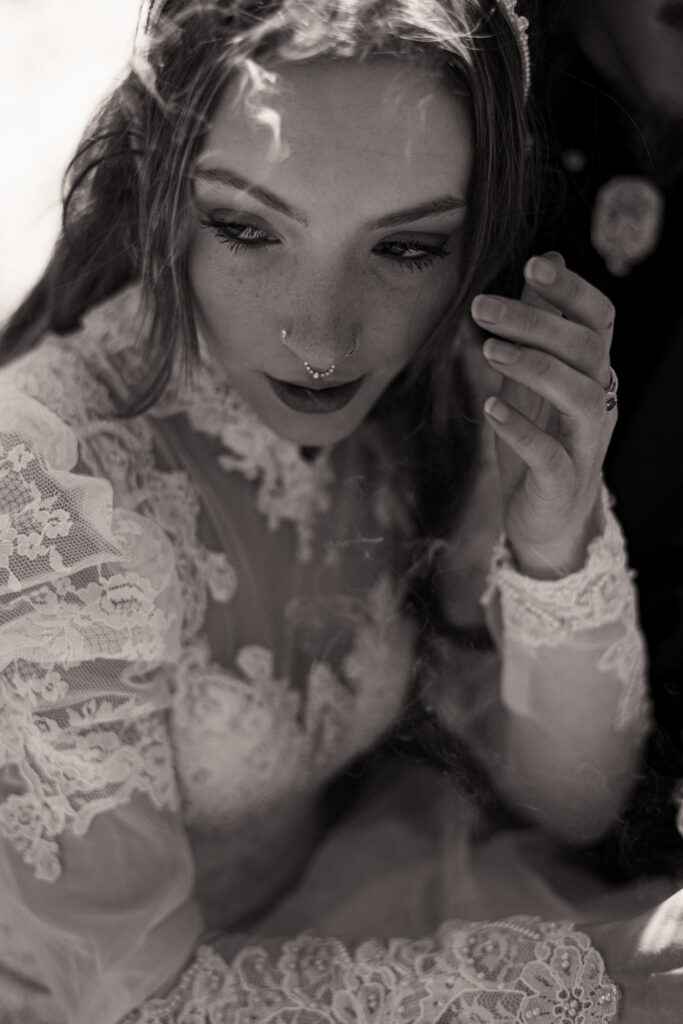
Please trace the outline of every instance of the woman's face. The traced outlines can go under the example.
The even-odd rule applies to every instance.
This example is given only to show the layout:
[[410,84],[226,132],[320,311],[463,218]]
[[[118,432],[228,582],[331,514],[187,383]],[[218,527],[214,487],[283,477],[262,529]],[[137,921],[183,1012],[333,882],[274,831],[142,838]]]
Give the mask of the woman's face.
[[[458,280],[460,243],[472,157],[472,141],[466,100],[449,92],[432,70],[417,64],[387,58],[365,63],[344,62],[286,67],[278,72],[278,87],[255,109],[229,89],[218,107],[194,176],[196,215],[191,237],[190,271],[199,327],[213,356],[242,396],[276,434],[303,446],[329,444],[348,436],[363,420],[392,379],[404,368],[448,304]],[[321,371],[335,365],[332,375],[314,380],[303,363]]]

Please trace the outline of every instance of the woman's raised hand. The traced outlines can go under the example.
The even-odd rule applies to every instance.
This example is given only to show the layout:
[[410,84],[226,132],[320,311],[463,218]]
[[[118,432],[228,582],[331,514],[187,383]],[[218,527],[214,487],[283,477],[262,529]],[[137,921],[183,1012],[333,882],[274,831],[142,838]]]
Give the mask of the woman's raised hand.
[[609,353],[614,319],[614,307],[603,294],[567,268],[560,254],[552,253],[530,259],[525,266],[525,285],[520,301],[486,294],[475,297],[471,315],[481,329],[491,334],[482,348],[490,367],[502,375],[503,383],[497,396],[486,399],[485,414],[494,431],[503,498],[504,528],[520,571],[541,578],[557,578],[583,567],[589,542],[602,531],[600,491],[603,460],[616,422],[616,408],[608,411],[606,389],[610,381]]

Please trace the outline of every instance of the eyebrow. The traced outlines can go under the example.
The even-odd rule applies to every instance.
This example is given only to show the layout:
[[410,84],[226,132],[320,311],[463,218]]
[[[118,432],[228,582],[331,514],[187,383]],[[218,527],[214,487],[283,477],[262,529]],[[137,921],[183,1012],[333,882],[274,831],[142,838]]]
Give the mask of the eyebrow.
[[254,197],[271,208],[307,226],[307,219],[302,213],[294,209],[282,199],[268,190],[258,186],[232,171],[227,169],[209,168],[199,168],[195,174],[195,180],[205,181],[222,185],[227,185]]
[[[225,168],[199,168],[195,173],[195,180],[232,187],[254,197],[266,205],[306,226],[308,222],[304,214],[292,207],[280,197],[268,190],[249,181],[233,171]],[[366,229],[371,230],[394,226],[420,220],[429,216],[450,213],[463,208],[466,204],[464,200],[452,195],[446,195],[386,215],[369,223]]]
[[431,215],[449,213],[461,209],[466,205],[464,200],[451,195],[447,195],[424,202],[418,205],[400,210],[373,221],[367,226],[370,230],[402,224],[423,219]]

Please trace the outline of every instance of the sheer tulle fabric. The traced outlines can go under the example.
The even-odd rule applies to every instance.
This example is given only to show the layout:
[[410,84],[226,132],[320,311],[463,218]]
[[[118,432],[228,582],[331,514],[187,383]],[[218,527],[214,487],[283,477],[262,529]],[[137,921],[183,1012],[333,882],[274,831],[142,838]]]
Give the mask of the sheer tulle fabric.
[[[361,436],[309,460],[270,433],[205,361],[190,389],[178,389],[148,415],[128,421],[115,417],[115,401],[136,369],[139,296],[132,288],[90,314],[79,333],[45,342],[0,374],[0,881],[4,918],[0,941],[7,1006],[38,1007],[47,1022],[45,987],[51,989],[55,1021],[113,1023],[138,1007],[144,1020],[435,1021],[451,999],[453,1020],[520,1021],[570,957],[573,983],[582,987],[585,1021],[611,1020],[616,992],[603,976],[599,955],[569,925],[503,924],[485,933],[479,926],[453,924],[417,945],[398,940],[440,927],[443,917],[404,918],[378,897],[373,929],[361,935],[352,892],[387,875],[397,850],[393,840],[366,841],[378,858],[338,874],[334,832],[319,848],[330,892],[348,894],[325,953],[338,983],[318,1007],[295,995],[288,974],[312,956],[307,940],[273,938],[324,924],[319,893],[303,868],[320,839],[322,799],[329,780],[392,725],[406,696],[414,633],[401,611],[406,545],[397,498],[388,488],[373,437]],[[550,730],[561,731],[564,708],[554,697],[579,659],[600,663],[604,707],[618,706],[620,729],[644,729],[642,653],[620,535],[606,504],[606,529],[584,571],[561,586],[532,587],[497,555],[487,600],[489,618],[504,656],[503,701],[521,714],[539,706]],[[405,887],[436,870],[453,917],[472,886],[453,866],[477,838],[472,809],[460,802],[446,831],[409,826],[408,856],[395,880]],[[481,995],[503,990],[484,973],[475,983],[466,953],[486,936],[508,948],[511,999]],[[173,986],[209,929],[236,951],[245,932],[260,933],[273,937],[267,956],[248,946],[233,967],[207,948],[167,998],[145,1001]],[[566,611],[598,581],[605,598],[572,622]],[[501,897],[470,917],[517,912]],[[430,784],[421,799],[438,809],[451,800]],[[538,624],[564,616],[564,633],[542,636]],[[551,896],[526,911],[563,917]],[[397,824],[412,802],[398,780]],[[256,1006],[261,997],[274,1000],[272,1018]],[[387,943],[342,949],[376,935]],[[441,684],[457,694],[457,676]],[[442,868],[446,832],[450,868]],[[366,848],[362,827],[355,848]]]

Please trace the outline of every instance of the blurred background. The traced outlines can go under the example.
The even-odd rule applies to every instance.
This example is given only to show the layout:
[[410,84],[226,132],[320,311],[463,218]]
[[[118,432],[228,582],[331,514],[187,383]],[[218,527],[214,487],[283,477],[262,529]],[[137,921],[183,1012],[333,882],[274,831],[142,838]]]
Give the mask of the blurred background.
[[61,177],[87,120],[114,81],[120,77],[131,51],[140,0],[0,0],[0,321],[4,319],[37,276],[46,261],[59,227]]

